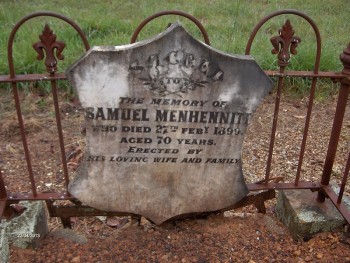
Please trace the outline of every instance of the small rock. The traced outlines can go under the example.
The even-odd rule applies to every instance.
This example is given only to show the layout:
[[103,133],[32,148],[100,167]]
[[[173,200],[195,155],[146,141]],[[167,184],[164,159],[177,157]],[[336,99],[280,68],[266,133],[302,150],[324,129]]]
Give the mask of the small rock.
[[313,258],[309,256],[307,256],[304,260],[306,261],[304,262],[309,262],[313,260]]
[[162,261],[168,261],[169,256],[166,254],[164,255],[160,258]]
[[199,241],[202,237],[202,235],[200,234],[196,234],[196,239],[199,239]]
[[336,237],[332,239],[331,242],[331,243],[335,243],[339,242],[339,238],[337,237]]
[[195,263],[199,261],[198,260],[197,257],[193,256],[190,258],[191,262]]
[[100,220],[100,221],[104,223],[106,221],[107,217],[105,216],[96,216],[96,218]]
[[130,217],[108,217],[106,222],[108,226],[115,227],[119,229],[122,229],[131,226],[132,222],[131,224],[132,221]]
[[71,260],[71,263],[80,263],[80,256],[77,256],[75,257]]
[[321,253],[319,253],[316,255],[317,259],[322,259],[323,258],[323,254]]
[[203,237],[206,238],[210,237],[210,234],[208,233],[203,233]]
[[327,238],[332,239],[334,238],[332,234],[330,232],[327,236]]
[[152,228],[156,228],[155,227],[149,220],[144,217],[141,217],[140,222],[140,227],[141,225],[144,229],[146,231]]
[[301,251],[300,250],[296,250],[294,253],[294,255],[299,256],[301,255]]
[[154,231],[154,235],[157,236],[161,236],[161,233],[158,231]]
[[150,225],[152,223],[144,217],[142,216],[140,220],[140,225],[142,226],[146,225]]

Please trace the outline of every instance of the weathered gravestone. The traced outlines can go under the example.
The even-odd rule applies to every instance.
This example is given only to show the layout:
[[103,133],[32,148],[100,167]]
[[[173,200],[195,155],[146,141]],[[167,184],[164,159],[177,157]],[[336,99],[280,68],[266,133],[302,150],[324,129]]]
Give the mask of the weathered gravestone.
[[75,88],[81,103],[85,110],[87,132],[85,157],[76,177],[69,185],[70,193],[89,206],[108,211],[126,212],[143,215],[157,224],[175,216],[189,213],[214,211],[233,205],[244,197],[248,191],[243,178],[242,169],[241,150],[247,126],[259,102],[272,87],[272,83],[253,59],[249,56],[235,56],[222,53],[200,42],[187,33],[180,24],[174,24],[161,34],[152,39],[125,46],[109,47],[94,47],[67,71],[68,78]]

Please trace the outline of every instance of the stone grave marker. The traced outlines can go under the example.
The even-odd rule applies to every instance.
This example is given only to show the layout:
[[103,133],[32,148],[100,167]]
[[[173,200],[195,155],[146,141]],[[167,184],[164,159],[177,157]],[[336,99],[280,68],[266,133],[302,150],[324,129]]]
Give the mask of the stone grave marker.
[[76,91],[84,110],[87,131],[85,156],[76,176],[70,183],[69,190],[71,194],[89,206],[108,211],[125,212],[142,215],[158,224],[175,216],[189,213],[214,211],[228,207],[241,200],[248,192],[242,173],[241,151],[245,133],[253,113],[261,100],[272,87],[272,82],[250,56],[225,54],[193,38],[177,23],[152,39],[124,46],[94,47],[65,72]]

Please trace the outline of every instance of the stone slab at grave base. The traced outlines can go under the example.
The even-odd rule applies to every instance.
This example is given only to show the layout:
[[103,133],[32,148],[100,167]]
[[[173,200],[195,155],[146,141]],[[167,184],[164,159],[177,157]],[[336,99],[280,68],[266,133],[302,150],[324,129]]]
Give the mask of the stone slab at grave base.
[[48,232],[47,217],[46,209],[44,201],[26,202],[27,201],[18,203],[22,206],[26,208],[24,212],[18,216],[8,220],[2,220],[0,227],[1,237],[1,245],[0,249],[1,257],[2,262],[8,262],[8,247],[9,243],[17,247],[22,248],[34,248],[38,246],[40,241],[46,236]]
[[9,248],[8,239],[6,238],[5,229],[1,229],[0,234],[0,262],[4,262],[4,263],[9,261]]
[[326,199],[324,203],[318,203],[316,199],[317,195],[317,192],[313,192],[309,190],[286,190],[282,191],[278,191],[278,195],[276,209],[276,215],[289,229],[290,233],[294,239],[308,239],[318,232],[325,232],[333,230],[342,226],[345,222],[341,215],[329,199]]

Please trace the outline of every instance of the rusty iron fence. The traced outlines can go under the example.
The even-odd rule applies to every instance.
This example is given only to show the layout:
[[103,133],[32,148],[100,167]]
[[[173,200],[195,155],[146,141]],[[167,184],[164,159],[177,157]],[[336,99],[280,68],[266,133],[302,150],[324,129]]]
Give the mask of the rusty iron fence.
[[[304,13],[294,10],[282,10],[271,14],[262,19],[253,29],[246,46],[245,54],[249,55],[256,35],[263,25],[272,18],[282,15],[297,16],[307,21],[313,30],[316,40],[316,53],[313,71],[295,71],[287,70],[291,55],[296,54],[296,48],[302,39],[294,35],[294,31],[288,19],[277,36],[271,38],[271,42],[274,48],[272,52],[277,55],[279,70],[265,70],[268,75],[277,78],[277,87],[274,112],[267,159],[265,176],[263,180],[255,183],[249,183],[248,187],[251,193],[235,207],[240,207],[250,204],[255,205],[259,212],[265,212],[264,201],[275,197],[275,189],[308,189],[318,192],[317,202],[324,202],[326,197],[330,199],[346,220],[350,224],[350,213],[344,205],[343,197],[350,166],[350,150],[346,163],[342,164],[344,168],[344,173],[341,181],[339,194],[335,192],[330,186],[331,175],[346,110],[350,87],[350,43],[339,57],[344,66],[343,72],[330,72],[320,71],[321,45],[320,33],[314,21]],[[102,215],[123,215],[138,216],[124,213],[106,212],[85,206],[73,197],[67,190],[69,179],[64,138],[62,130],[58,92],[58,81],[66,79],[65,74],[57,71],[57,59],[63,59],[62,53],[65,43],[60,41],[56,41],[56,36],[52,34],[47,37],[40,35],[40,41],[32,45],[39,55],[37,59],[45,59],[47,74],[36,74],[16,75],[13,57],[13,46],[17,30],[26,22],[37,17],[52,17],[57,18],[69,24],[79,35],[86,51],[90,49],[89,43],[84,33],[78,25],[63,15],[51,12],[36,12],[22,18],[14,27],[9,37],[7,50],[8,56],[9,75],[0,75],[0,83],[7,83],[11,85],[15,103],[28,176],[28,181],[31,187],[31,192],[20,193],[12,192],[7,189],[0,170],[0,216],[11,217],[13,210],[12,205],[24,200],[45,200],[51,217],[60,217],[64,226],[70,226],[70,217]],[[26,140],[25,125],[22,115],[18,84],[24,82],[39,82],[50,82],[53,99],[64,181],[65,191],[61,192],[40,192],[37,188],[31,160],[31,154]],[[270,176],[280,109],[281,96],[285,78],[306,78],[311,79],[311,84],[303,133],[300,149],[296,174],[293,182],[288,183],[277,181]],[[333,121],[333,125],[328,143],[328,149],[324,162],[323,173],[319,175],[319,180],[313,181],[301,181],[301,174],[311,117],[313,109],[317,81],[324,78],[331,80],[339,85],[338,99]],[[211,45],[208,35],[201,23],[191,15],[180,11],[163,11],[150,16],[138,26],[131,38],[131,43],[135,42],[142,28],[149,22],[158,17],[166,15],[177,15],[187,18],[197,25],[203,36],[205,44]],[[59,200],[66,200],[70,204],[55,204]],[[52,32],[47,24],[43,31]]]

